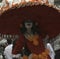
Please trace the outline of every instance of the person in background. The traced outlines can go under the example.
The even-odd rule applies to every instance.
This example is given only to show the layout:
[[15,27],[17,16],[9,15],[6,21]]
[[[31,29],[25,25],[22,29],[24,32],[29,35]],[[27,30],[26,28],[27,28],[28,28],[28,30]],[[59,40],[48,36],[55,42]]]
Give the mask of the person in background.
[[6,0],[7,4],[8,4],[8,8],[12,8],[13,0]]
[[49,5],[54,5],[54,0],[48,0]]
[[11,44],[11,40],[7,41],[8,45],[5,47],[4,52],[5,59],[12,59],[12,48],[13,44]]
[[4,50],[7,45],[7,40],[5,38],[4,40],[3,33],[0,37],[0,51],[1,55],[3,58],[4,59],[4,53],[3,55]]
[[7,6],[6,1],[7,0],[0,0],[0,9],[2,9],[2,7],[6,7]]
[[11,35],[7,35],[7,40],[9,43],[10,39],[12,42],[12,36]]
[[52,58],[50,59],[55,59],[55,53],[51,44],[48,42],[46,45],[46,47],[49,51],[49,56]]
[[55,38],[54,45],[55,55],[55,59],[60,59],[60,34]]
[[0,5],[0,14],[9,9],[9,7],[7,1],[8,0],[1,0]]
[[[7,41],[8,45],[5,47],[4,52],[5,59],[13,59],[12,54],[13,44],[15,44],[15,40],[16,41],[15,39],[13,43],[12,42],[12,41],[10,37],[10,34],[9,36],[7,35],[8,36]],[[21,56],[20,55],[20,57],[21,57]]]
[[3,33],[1,37],[0,35],[0,45],[6,46],[4,45],[7,44],[7,40],[4,38]]

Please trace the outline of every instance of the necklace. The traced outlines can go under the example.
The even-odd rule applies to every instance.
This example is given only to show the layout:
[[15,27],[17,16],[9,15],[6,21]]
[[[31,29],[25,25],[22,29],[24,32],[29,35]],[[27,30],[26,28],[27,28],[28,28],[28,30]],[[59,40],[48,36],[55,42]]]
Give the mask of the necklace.
[[25,35],[24,35],[26,39],[27,39],[31,42],[36,46],[39,44],[38,37],[39,39],[39,36],[35,34],[36,35],[25,33]]
[[26,39],[30,40],[28,41],[33,41],[33,34],[31,34],[25,33],[24,35]]

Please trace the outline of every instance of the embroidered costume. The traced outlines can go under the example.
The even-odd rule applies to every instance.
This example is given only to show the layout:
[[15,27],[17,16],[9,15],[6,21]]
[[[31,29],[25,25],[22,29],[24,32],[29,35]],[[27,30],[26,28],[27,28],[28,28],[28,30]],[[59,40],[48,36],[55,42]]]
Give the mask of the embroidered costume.
[[[37,31],[32,31],[32,32],[30,32],[30,34],[26,32],[24,29],[24,33],[22,33],[20,34],[20,38],[16,41],[15,46],[13,47],[12,53],[13,53],[13,55],[16,55],[19,54],[22,51],[22,48],[26,45],[28,50],[29,50],[31,53],[32,54],[32,59],[50,59],[49,55],[48,55],[49,52],[48,52],[48,50],[46,50],[43,43],[41,35],[37,33]],[[27,24],[25,24],[27,28],[31,29],[29,28],[32,25],[28,23]],[[28,27],[27,24],[30,26]],[[30,22],[30,21],[29,21]],[[25,59],[25,58],[24,58]],[[27,58],[26,59],[27,59]]]

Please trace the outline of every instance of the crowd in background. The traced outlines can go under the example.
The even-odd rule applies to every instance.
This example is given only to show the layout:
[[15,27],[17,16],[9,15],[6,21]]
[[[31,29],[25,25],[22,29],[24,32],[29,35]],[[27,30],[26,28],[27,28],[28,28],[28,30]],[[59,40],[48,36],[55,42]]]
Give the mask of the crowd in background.
[[[5,46],[6,48],[9,44],[13,44],[14,41],[19,38],[19,35],[15,34],[17,35],[5,34],[1,34],[0,32],[0,59],[4,59],[5,57],[4,58],[4,54]],[[3,58],[2,56],[3,54]]]
[[[3,59],[5,58],[6,59],[4,56],[4,54],[3,54],[5,49],[9,51],[10,48],[10,53],[12,51],[12,46],[14,45],[12,43],[17,39],[19,38],[19,35],[3,34],[0,33],[0,56],[1,58],[0,59],[1,59],[2,57],[1,57],[1,52],[4,58]],[[55,59],[55,55],[57,55],[56,58],[60,58],[59,55],[60,55],[60,48],[59,47],[60,46],[60,35],[56,36],[55,39],[52,39],[52,40],[47,40],[48,39],[48,36],[45,39],[42,40],[44,41],[44,44],[46,46],[46,48],[48,48],[50,50],[51,53],[50,53],[51,59]],[[58,51],[59,53],[55,52],[55,51]],[[7,59],[10,57],[8,56],[8,58]],[[29,58],[31,58],[30,56]],[[9,48],[9,47],[11,47]],[[10,45],[9,45],[10,44]],[[59,45],[59,46],[58,46]],[[6,52],[6,51],[5,51]],[[31,56],[31,55],[30,55]],[[58,56],[58,57],[57,56]]]
[[[32,5],[35,3],[35,4],[39,4],[40,3],[40,4],[47,4],[51,6],[51,5],[54,5],[54,0],[2,0],[0,1],[0,15],[3,12],[11,8],[14,8],[15,7],[25,6],[26,3],[29,3],[29,4],[27,4],[28,5],[32,3]],[[33,3],[32,2],[33,2]]]

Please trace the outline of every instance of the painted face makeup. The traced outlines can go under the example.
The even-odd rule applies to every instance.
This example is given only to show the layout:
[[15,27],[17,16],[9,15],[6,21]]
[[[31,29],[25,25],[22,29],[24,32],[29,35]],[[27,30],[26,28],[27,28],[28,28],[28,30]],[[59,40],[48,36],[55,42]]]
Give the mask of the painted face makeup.
[[31,29],[32,27],[32,22],[30,23],[26,22],[25,25],[25,26],[27,29]]

